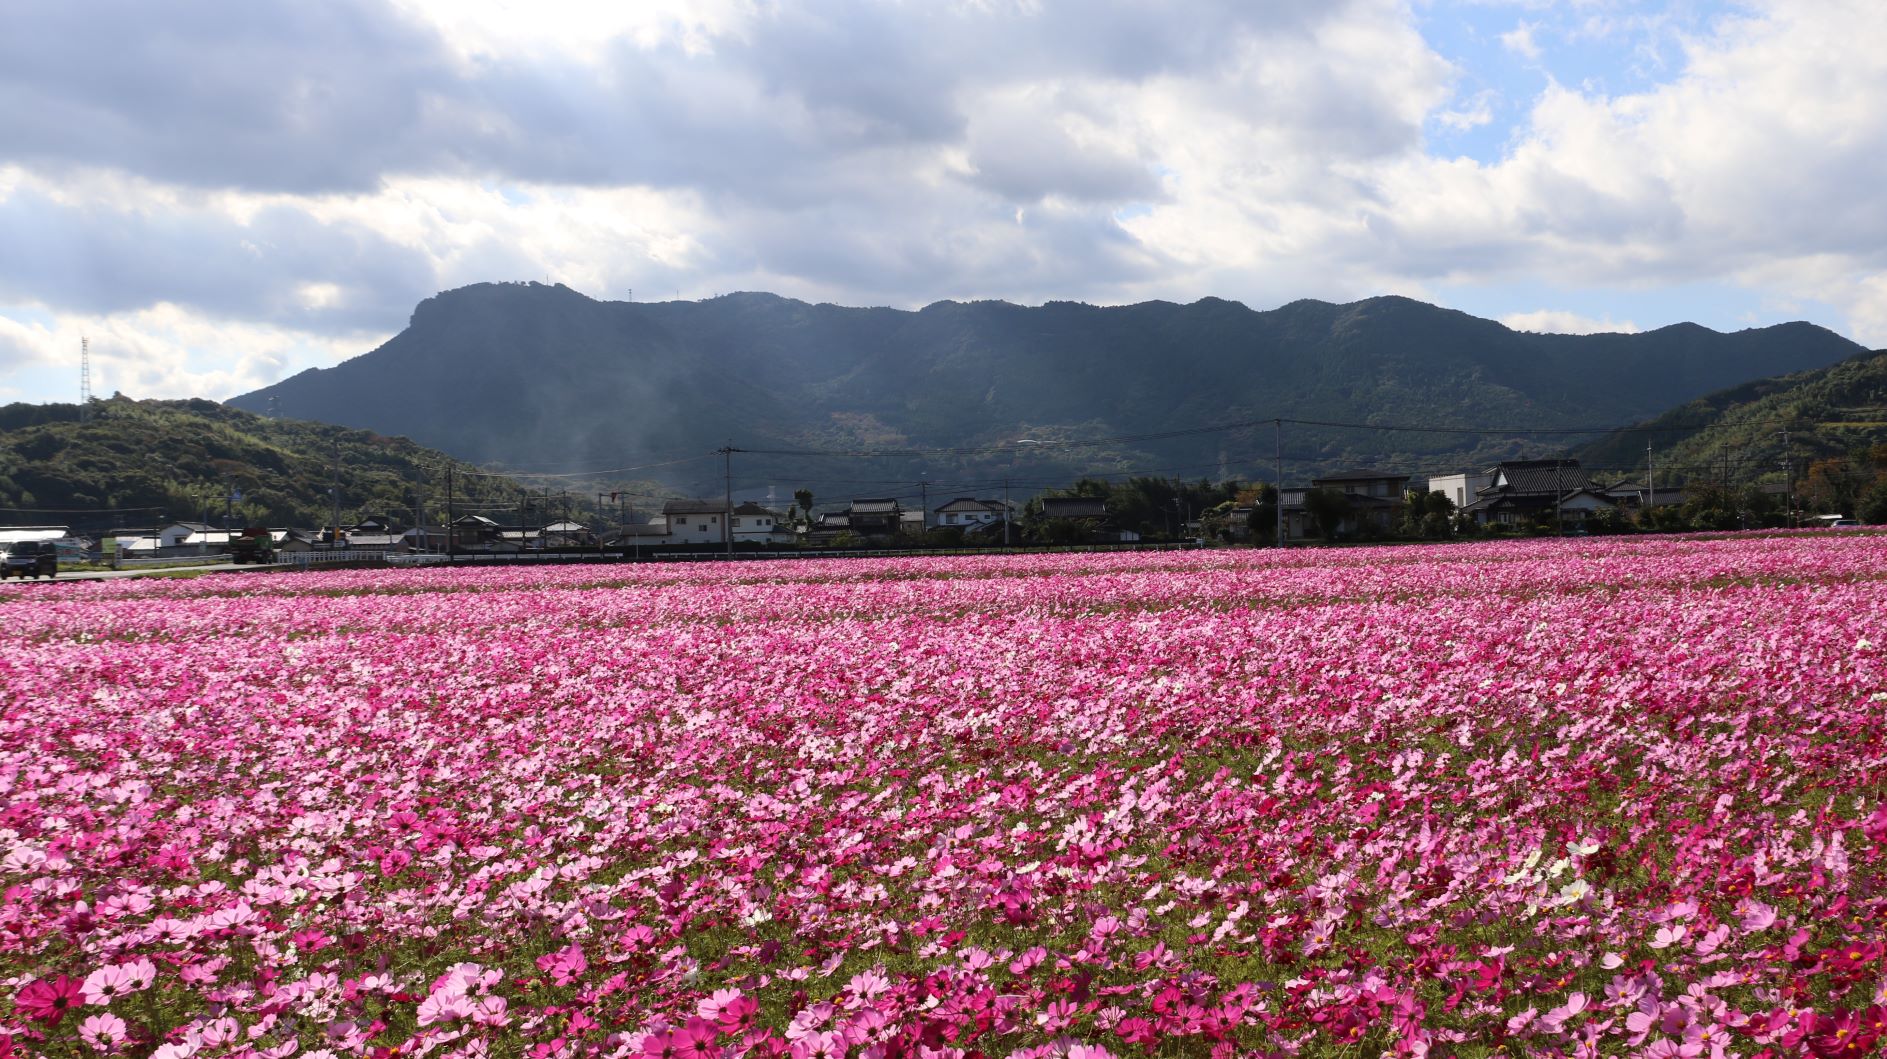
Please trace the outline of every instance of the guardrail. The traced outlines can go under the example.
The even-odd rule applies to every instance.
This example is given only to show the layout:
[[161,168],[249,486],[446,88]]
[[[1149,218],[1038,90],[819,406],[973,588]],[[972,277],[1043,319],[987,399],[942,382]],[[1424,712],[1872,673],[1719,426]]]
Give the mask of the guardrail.
[[931,557],[1195,550],[1205,547],[1203,542],[1195,541],[1001,546],[945,549],[907,548],[801,549],[736,550],[731,556],[718,548],[695,551],[669,551],[654,549],[594,548],[515,553],[461,551],[449,557],[438,554],[422,556],[389,556],[388,563],[406,563],[414,559],[457,565],[500,565],[617,562],[704,562],[743,561],[760,562],[785,560],[871,557]]
[[390,566],[417,566],[444,565],[450,561],[445,554],[429,553],[415,553],[403,554],[389,553],[384,556],[384,561]]
[[296,569],[330,565],[367,564],[407,567],[446,565],[463,566],[609,563],[620,562],[706,562],[735,561],[760,562],[799,559],[1046,554],[1131,551],[1181,551],[1202,548],[1203,542],[1181,541],[1072,545],[1047,545],[945,549],[897,549],[893,548],[810,550],[789,549],[741,550],[730,556],[721,550],[675,551],[588,548],[537,552],[459,552],[455,554],[394,552],[375,549],[348,549],[277,553],[276,565]]
[[337,549],[305,552],[276,552],[275,562],[279,565],[301,568],[318,565],[360,563],[376,563],[388,561],[389,553],[380,549]]

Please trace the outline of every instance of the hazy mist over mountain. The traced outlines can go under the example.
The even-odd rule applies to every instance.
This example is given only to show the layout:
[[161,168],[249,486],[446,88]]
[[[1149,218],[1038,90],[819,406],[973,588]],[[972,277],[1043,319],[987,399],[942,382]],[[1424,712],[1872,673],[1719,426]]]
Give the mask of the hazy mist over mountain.
[[[1058,301],[1031,308],[997,301],[935,303],[917,311],[816,305],[757,292],[665,303],[600,302],[559,285],[477,284],[425,299],[405,330],[377,349],[328,369],[313,369],[229,402],[242,408],[402,434],[465,459],[530,470],[619,472],[701,492],[723,488],[721,460],[701,458],[725,444],[750,451],[739,455],[735,486],[744,494],[812,485],[823,493],[893,492],[924,479],[946,492],[987,492],[1004,478],[1046,483],[1082,472],[1268,477],[1275,447],[1272,426],[1199,433],[1198,428],[1277,417],[1345,423],[1559,428],[1620,426],[1749,379],[1825,366],[1860,352],[1860,346],[1813,324],[1793,323],[1726,334],[1687,324],[1637,334],[1537,335],[1399,296],[1342,305],[1305,300],[1262,312],[1222,299],[1103,307]],[[1366,461],[1424,474],[1560,445],[1552,439],[1291,425],[1286,441],[1287,478]],[[912,452],[970,447],[988,452]]]

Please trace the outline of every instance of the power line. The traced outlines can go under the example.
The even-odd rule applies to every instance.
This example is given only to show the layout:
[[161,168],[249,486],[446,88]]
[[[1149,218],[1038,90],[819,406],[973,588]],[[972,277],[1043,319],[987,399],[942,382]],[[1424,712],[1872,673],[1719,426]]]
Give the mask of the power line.
[[712,458],[719,455],[718,451],[694,456],[633,466],[568,472],[531,472],[511,470],[499,471],[464,471],[460,473],[467,477],[506,478],[583,478],[676,466]]
[[[1085,439],[1042,439],[1030,441],[1030,448],[1077,448],[1167,440],[1285,425],[1402,433],[1428,433],[1452,435],[1555,436],[1679,433],[1700,431],[1713,423],[1658,425],[1605,425],[1548,427],[1528,426],[1468,426],[1365,422],[1267,417],[1197,427],[1145,433],[1121,434]],[[750,454],[789,457],[899,458],[984,455],[1024,452],[1017,441],[972,446],[891,448],[829,449],[748,448]],[[1776,421],[1800,424],[1801,420]]]
[[46,509],[0,508],[0,512],[11,514],[67,514],[90,515],[145,513],[166,511],[168,507],[161,505],[142,507],[105,509],[95,508],[73,509]]

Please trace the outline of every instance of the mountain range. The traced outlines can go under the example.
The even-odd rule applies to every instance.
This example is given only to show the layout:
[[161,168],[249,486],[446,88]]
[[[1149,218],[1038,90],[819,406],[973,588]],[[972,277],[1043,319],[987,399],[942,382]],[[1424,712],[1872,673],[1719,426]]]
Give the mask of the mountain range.
[[[1823,368],[1864,352],[1859,345],[1814,324],[1792,323],[1725,334],[1687,323],[1638,334],[1559,335],[1516,332],[1498,323],[1396,296],[1339,304],[1306,300],[1263,311],[1215,298],[1106,307],[1074,303],[939,302],[916,311],[814,304],[756,292],[663,303],[599,302],[559,284],[478,284],[425,299],[404,330],[375,350],[327,369],[312,369],[229,402],[239,408],[407,436],[466,460],[531,471],[597,471],[702,494],[736,491],[811,486],[822,495],[912,492],[918,481],[943,492],[988,492],[1000,482],[1058,484],[1079,473],[1259,476],[1273,465],[1273,419],[1282,418],[1287,478],[1363,463],[1434,473],[1562,449],[1567,439],[1536,431],[1617,428],[1753,379]],[[708,453],[725,445],[742,451],[726,462]]]

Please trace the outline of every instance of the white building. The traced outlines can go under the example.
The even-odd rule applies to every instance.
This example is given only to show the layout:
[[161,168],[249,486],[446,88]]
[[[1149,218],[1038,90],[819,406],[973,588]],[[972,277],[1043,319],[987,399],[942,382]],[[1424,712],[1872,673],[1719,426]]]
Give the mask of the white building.
[[1473,503],[1479,492],[1493,483],[1493,473],[1459,473],[1428,478],[1427,487],[1430,492],[1441,492],[1454,502],[1457,512]]
[[1003,521],[1004,503],[999,500],[987,500],[962,497],[952,500],[936,509],[933,525],[944,527],[976,527]]
[[794,536],[783,514],[749,501],[734,507],[731,518],[731,524],[734,540],[738,542],[753,542],[765,544],[792,542]]
[[728,506],[722,501],[690,500],[671,500],[664,504],[662,517],[667,529],[667,543],[684,544],[723,543],[727,542],[728,522]]

